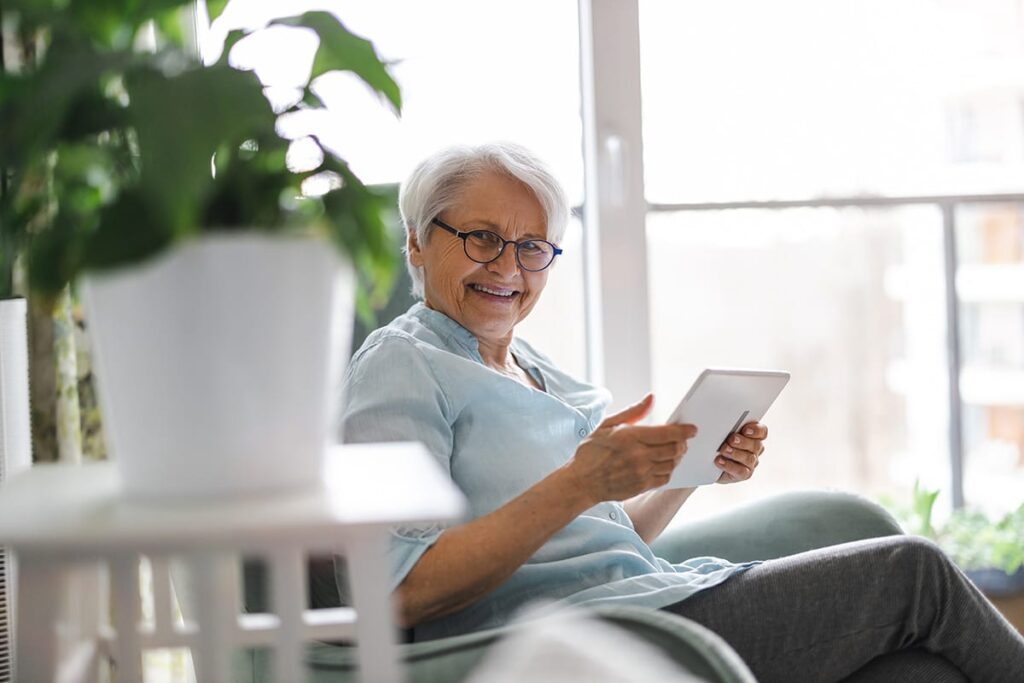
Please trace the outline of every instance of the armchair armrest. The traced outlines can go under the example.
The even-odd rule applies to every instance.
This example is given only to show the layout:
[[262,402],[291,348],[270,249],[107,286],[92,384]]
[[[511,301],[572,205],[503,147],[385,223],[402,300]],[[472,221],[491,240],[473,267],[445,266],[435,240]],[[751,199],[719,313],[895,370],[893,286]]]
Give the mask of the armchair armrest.
[[[711,683],[755,683],[755,679],[738,655],[718,636],[699,624],[667,612],[631,606],[603,606],[586,610],[597,618],[629,631],[660,650],[681,668]],[[409,683],[458,683],[466,679],[481,660],[489,647],[521,628],[531,628],[529,621],[494,629],[431,641],[402,645],[401,649]],[[311,683],[346,683],[357,680],[355,653],[351,647],[315,643],[308,649],[307,670]],[[245,653],[236,660],[235,683],[270,683],[270,653],[264,649]]]
[[827,491],[803,491],[783,494],[752,503],[722,514],[669,529],[651,545],[656,554],[674,563],[696,556],[716,556],[735,562],[771,559],[831,545],[869,538],[900,534],[902,530],[893,517],[879,505],[855,494]]

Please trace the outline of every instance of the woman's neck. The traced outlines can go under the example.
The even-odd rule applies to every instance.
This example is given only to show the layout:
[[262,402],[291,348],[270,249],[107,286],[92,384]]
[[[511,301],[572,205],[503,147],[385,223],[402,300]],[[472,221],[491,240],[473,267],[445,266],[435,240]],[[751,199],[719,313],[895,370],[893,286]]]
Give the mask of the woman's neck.
[[509,350],[511,342],[512,336],[510,335],[506,338],[496,340],[482,339],[478,338],[479,353],[485,365],[500,370],[510,367],[514,362]]

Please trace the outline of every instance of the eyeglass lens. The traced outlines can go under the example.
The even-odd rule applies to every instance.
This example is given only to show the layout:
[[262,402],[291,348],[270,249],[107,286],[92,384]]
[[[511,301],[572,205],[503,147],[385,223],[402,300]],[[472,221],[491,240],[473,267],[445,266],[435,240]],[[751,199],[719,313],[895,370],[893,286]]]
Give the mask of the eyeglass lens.
[[[466,252],[471,259],[480,263],[488,263],[498,258],[502,250],[504,243],[500,237],[491,231],[473,231],[468,234],[465,240]],[[528,240],[520,242],[516,245],[517,258],[520,266],[526,270],[533,271],[542,270],[550,264],[554,257],[554,247],[549,243],[542,240]]]

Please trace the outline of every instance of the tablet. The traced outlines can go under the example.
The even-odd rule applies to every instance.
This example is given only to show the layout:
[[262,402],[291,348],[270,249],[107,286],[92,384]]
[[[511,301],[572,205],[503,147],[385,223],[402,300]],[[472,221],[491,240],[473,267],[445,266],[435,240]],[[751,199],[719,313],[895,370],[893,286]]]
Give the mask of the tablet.
[[687,442],[687,451],[673,473],[670,481],[661,488],[680,488],[710,484],[717,481],[722,472],[714,463],[714,459],[726,438],[749,422],[760,421],[790,379],[790,373],[784,371],[710,368],[700,374],[669,419],[668,423],[681,423],[696,424],[699,433]]

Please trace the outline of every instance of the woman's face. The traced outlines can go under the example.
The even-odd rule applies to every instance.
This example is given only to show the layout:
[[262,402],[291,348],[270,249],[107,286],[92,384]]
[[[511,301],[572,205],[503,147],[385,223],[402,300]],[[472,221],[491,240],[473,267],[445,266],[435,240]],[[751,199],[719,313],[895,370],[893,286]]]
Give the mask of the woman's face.
[[[412,234],[409,238],[409,257],[412,264],[424,268],[425,305],[447,315],[482,340],[504,340],[511,337],[514,326],[532,310],[545,286],[548,270],[537,272],[524,271],[518,266],[513,245],[507,245],[499,259],[487,264],[474,263],[465,253],[462,239],[435,226],[430,233],[426,244],[419,245]],[[547,239],[546,214],[530,189],[519,181],[497,172],[486,172],[467,184],[452,208],[442,213],[438,218],[461,231],[481,229],[493,231],[507,240],[522,240],[528,238]],[[484,287],[498,294],[481,291]]]

